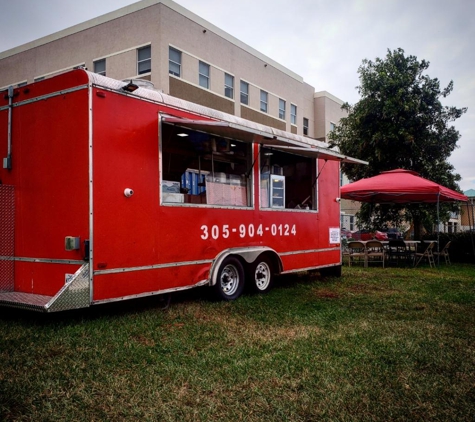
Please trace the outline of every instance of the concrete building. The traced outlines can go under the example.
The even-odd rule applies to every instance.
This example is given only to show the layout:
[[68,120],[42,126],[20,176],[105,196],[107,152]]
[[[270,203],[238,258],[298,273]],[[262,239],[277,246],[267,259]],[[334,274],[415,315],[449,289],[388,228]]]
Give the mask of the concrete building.
[[469,199],[468,203],[461,205],[461,229],[462,231],[475,229],[475,189],[470,189],[464,192],[464,193]]
[[[361,204],[360,202],[350,200],[346,199],[341,199],[340,208],[341,211],[340,216],[340,220],[341,228],[347,230],[351,231],[355,231],[359,229],[357,224],[356,213],[360,210]],[[340,172],[340,186],[344,186],[350,182],[346,175]]]
[[170,0],[143,0],[131,5],[4,52],[0,54],[0,91],[11,85],[20,86],[78,66],[83,66],[88,69],[119,80],[140,78],[150,80],[156,88],[168,94],[286,131],[326,141],[328,133],[343,115],[341,108],[342,101],[327,92],[316,92],[302,77],[179,5]]

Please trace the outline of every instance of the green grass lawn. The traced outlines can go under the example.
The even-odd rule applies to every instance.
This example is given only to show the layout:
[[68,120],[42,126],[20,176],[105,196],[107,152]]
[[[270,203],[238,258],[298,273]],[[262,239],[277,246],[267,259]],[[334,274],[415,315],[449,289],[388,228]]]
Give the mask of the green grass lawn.
[[234,302],[218,302],[208,299],[206,288],[175,295],[168,311],[160,310],[154,298],[50,315],[0,309],[0,420],[43,421],[120,421],[124,420],[159,421],[384,421],[392,420],[475,421],[475,266],[453,265],[439,269],[419,268],[344,268],[342,279],[321,278],[317,275],[293,275],[279,278],[274,289],[268,295],[246,295]]

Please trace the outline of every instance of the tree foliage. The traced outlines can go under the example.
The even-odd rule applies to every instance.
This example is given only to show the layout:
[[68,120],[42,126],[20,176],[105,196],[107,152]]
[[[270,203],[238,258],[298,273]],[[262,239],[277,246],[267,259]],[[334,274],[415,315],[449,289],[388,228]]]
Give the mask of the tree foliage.
[[[347,103],[342,106],[349,113],[330,134],[330,145],[338,147],[343,154],[369,161],[369,166],[359,165],[343,164],[342,168],[345,174],[353,181],[376,175],[383,171],[401,168],[415,171],[422,176],[452,189],[458,189],[457,182],[461,177],[454,172],[454,167],[447,161],[456,146],[461,134],[449,123],[461,117],[468,109],[444,106],[440,100],[447,97],[453,89],[452,80],[446,88],[441,89],[439,79],[430,77],[425,73],[430,63],[424,60],[418,61],[415,56],[405,56],[404,50],[398,49],[393,51],[388,50],[386,58],[373,61],[365,59],[358,70],[360,81],[358,89],[361,99],[353,106]],[[391,222],[399,216],[397,207],[378,207],[371,210],[363,208],[359,218],[368,223],[376,216],[378,220],[384,220],[385,214]],[[407,206],[407,212],[415,214],[423,211],[424,207],[416,206]]]

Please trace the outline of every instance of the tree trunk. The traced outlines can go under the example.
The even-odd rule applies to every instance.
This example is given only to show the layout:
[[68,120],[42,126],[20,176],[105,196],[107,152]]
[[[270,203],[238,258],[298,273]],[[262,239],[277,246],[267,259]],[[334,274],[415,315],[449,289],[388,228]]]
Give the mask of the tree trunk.
[[414,240],[421,240],[422,238],[423,232],[423,228],[421,219],[417,216],[416,215],[413,219],[414,236]]

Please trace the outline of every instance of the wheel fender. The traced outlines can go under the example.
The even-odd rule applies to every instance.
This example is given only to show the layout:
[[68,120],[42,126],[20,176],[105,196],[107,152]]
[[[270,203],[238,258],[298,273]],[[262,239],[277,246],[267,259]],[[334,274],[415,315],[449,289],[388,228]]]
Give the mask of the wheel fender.
[[217,256],[213,262],[210,271],[210,286],[214,286],[217,281],[217,274],[223,260],[227,257],[231,255],[238,256],[244,261],[249,264],[255,261],[259,255],[265,252],[269,253],[273,257],[274,261],[278,264],[277,268],[277,273],[283,272],[283,265],[281,259],[279,255],[276,251],[271,248],[262,246],[264,247],[235,248],[226,249],[219,254]]

